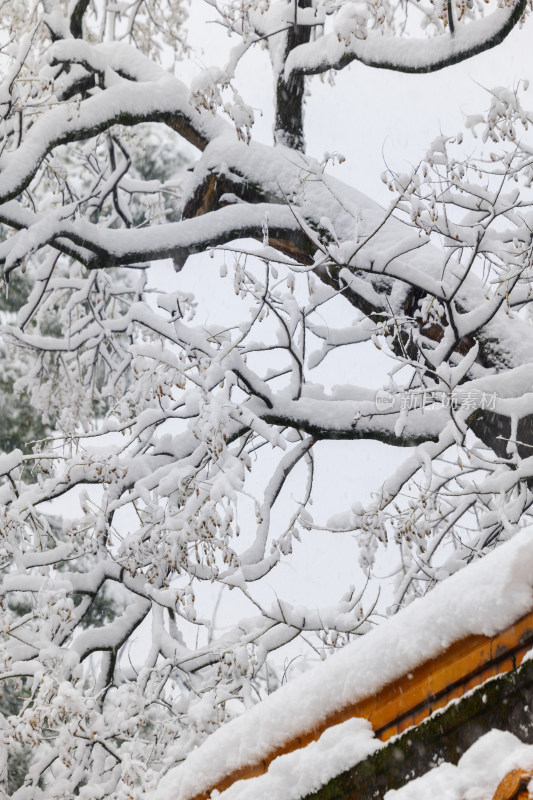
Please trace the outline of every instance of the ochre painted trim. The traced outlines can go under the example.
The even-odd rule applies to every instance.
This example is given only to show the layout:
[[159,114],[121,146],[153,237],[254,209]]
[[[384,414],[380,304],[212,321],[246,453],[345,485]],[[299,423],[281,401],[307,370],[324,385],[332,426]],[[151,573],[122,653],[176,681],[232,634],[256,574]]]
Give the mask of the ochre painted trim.
[[493,800],[528,800],[531,796],[527,789],[528,784],[533,776],[532,770],[525,770],[518,768],[513,770],[504,777],[500,783],[493,797]]
[[[438,657],[423,664],[398,680],[384,687],[378,694],[343,708],[330,715],[317,727],[312,730],[302,731],[300,735],[264,755],[260,761],[231,772],[206,792],[183,800],[206,800],[213,790],[223,791],[238,780],[256,777],[266,772],[270,763],[277,757],[301,748],[318,739],[325,730],[332,726],[356,717],[364,718],[370,721],[377,737],[384,741],[423,721],[434,711],[445,707],[450,701],[461,698],[467,691],[480,685],[490,678],[507,672],[520,665],[525,655],[533,644],[533,611],[505,631],[493,637],[472,635],[452,645]],[[493,800],[500,800],[497,794]],[[501,800],[508,800],[502,795]]]

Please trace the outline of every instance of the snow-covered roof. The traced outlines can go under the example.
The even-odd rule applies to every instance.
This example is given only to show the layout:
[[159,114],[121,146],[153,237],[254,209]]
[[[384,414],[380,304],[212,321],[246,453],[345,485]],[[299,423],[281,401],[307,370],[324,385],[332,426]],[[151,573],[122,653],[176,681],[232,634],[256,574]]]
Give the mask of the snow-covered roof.
[[392,790],[386,793],[384,800],[426,800],[433,798],[444,800],[515,800],[519,787],[522,782],[527,784],[533,775],[533,745],[525,744],[510,732],[498,730],[492,730],[481,737],[464,753],[456,766],[446,762],[432,769],[422,776],[407,783],[398,790]]
[[[533,776],[533,745],[526,745],[510,732],[493,730],[481,737],[467,750],[456,765],[445,762],[431,769],[420,777],[410,781],[398,790],[391,789],[384,795],[384,800],[427,800],[432,797],[441,800],[516,800],[517,794],[513,789],[528,783]],[[361,761],[384,745],[372,737],[371,727],[367,721],[355,718],[326,731],[318,741],[301,750],[282,756],[273,762],[267,773],[252,780],[238,781],[221,794],[218,800],[280,800],[296,800],[310,795],[346,769],[346,765]]]
[[[474,635],[492,637],[512,626],[533,609],[533,537],[531,531],[525,529],[484,559],[473,563],[435,587],[430,594],[414,602],[389,620],[292,683],[283,686],[261,703],[219,729],[163,778],[149,800],[190,800],[208,795],[214,788],[223,789],[224,800],[245,800],[242,794],[252,790],[255,798],[263,785],[270,796],[292,800],[304,796],[378,749],[382,743],[374,739],[371,724],[365,720],[351,719],[326,731],[333,721],[339,721],[339,711],[353,707],[449,649],[451,645]],[[309,740],[310,732],[317,737],[323,732],[318,741],[292,753],[281,754]],[[238,781],[242,777],[265,772],[265,762],[270,764],[266,773],[253,781]]]

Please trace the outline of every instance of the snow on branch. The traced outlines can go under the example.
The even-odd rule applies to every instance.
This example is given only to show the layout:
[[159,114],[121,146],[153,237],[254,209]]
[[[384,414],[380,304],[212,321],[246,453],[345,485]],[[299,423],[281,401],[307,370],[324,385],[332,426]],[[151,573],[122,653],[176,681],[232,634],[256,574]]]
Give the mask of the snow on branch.
[[[468,121],[468,127],[493,149],[480,158],[468,157],[459,137],[438,136],[408,174],[390,170],[382,176],[392,199],[387,209],[329,174],[329,156],[320,161],[304,153],[304,74],[360,59],[404,69],[440,66],[496,43],[524,10],[511,4],[482,20],[474,7],[423,5],[434,39],[397,39],[399,7],[330,2],[208,4],[237,43],[226,64],[200,71],[187,87],[177,76],[187,51],[182,0],[142,0],[131,5],[46,2],[30,21],[21,4],[6,5],[14,34],[3,33],[0,92],[0,258],[4,277],[0,302],[0,391],[6,423],[0,427],[0,678],[13,702],[1,699],[0,750],[9,749],[7,794],[15,800],[57,800],[65,798],[140,800],[176,765],[216,746],[219,728],[276,690],[304,654],[321,661],[471,561],[481,558],[530,522],[533,499],[533,425],[531,295],[533,238],[531,114],[522,101],[522,88],[493,90],[488,112]],[[282,575],[319,538],[332,554],[339,538],[348,542],[354,579],[323,602]],[[257,44],[269,51],[274,81],[275,146],[254,141],[254,102],[238,89],[239,69]],[[385,456],[371,497],[359,497],[360,442],[368,441]],[[376,597],[377,561],[386,547],[396,561],[392,606],[387,611]],[[388,366],[380,386],[365,377],[369,352]],[[340,501],[334,493],[342,473],[349,487]]]
[[359,61],[367,66],[413,74],[433,72],[458,63],[499,45],[520,21],[527,9],[527,0],[519,0],[504,5],[485,18],[473,20],[428,38],[404,38],[388,35],[378,28],[358,37],[357,30],[347,36],[332,32],[293,49],[287,58],[284,68],[285,79],[297,74],[318,74],[331,69],[342,69],[354,61]]

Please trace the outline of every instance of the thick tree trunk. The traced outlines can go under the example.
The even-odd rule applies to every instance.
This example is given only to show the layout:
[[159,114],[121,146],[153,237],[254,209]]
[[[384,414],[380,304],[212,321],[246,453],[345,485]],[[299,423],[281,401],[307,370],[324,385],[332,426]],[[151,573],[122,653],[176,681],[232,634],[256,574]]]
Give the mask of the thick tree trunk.
[[[283,74],[279,74],[277,79],[276,92],[276,102],[274,132],[274,139],[277,144],[282,144],[294,149],[305,151],[305,141],[303,127],[303,114],[305,78],[303,74],[295,74],[285,81]],[[311,0],[294,0],[295,14],[293,26],[285,35],[285,52],[282,61],[284,65],[289,52],[296,47],[309,41],[311,33],[311,27],[298,25],[298,9],[311,7]]]

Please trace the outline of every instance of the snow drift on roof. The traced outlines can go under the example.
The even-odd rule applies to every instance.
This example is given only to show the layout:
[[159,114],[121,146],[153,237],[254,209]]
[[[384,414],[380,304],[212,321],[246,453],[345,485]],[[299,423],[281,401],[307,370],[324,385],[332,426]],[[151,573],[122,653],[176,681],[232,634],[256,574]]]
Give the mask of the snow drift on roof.
[[446,650],[451,644],[472,634],[495,635],[511,625],[533,608],[533,532],[525,529],[495,551],[435,587],[431,593],[413,603],[395,616],[292,683],[284,685],[262,702],[218,730],[162,779],[157,790],[150,795],[150,800],[187,800],[212,789],[218,782],[238,769],[258,763],[302,734],[318,729],[335,712],[361,701]]
[[[526,745],[511,733],[493,729],[476,741],[463,755],[456,766],[446,762],[431,770],[423,776],[408,783],[398,790],[391,790],[385,794],[384,800],[427,800],[432,797],[441,800],[486,800],[491,800],[502,779],[515,768],[533,769],[533,745]],[[256,800],[260,800],[260,795],[256,795]]]

